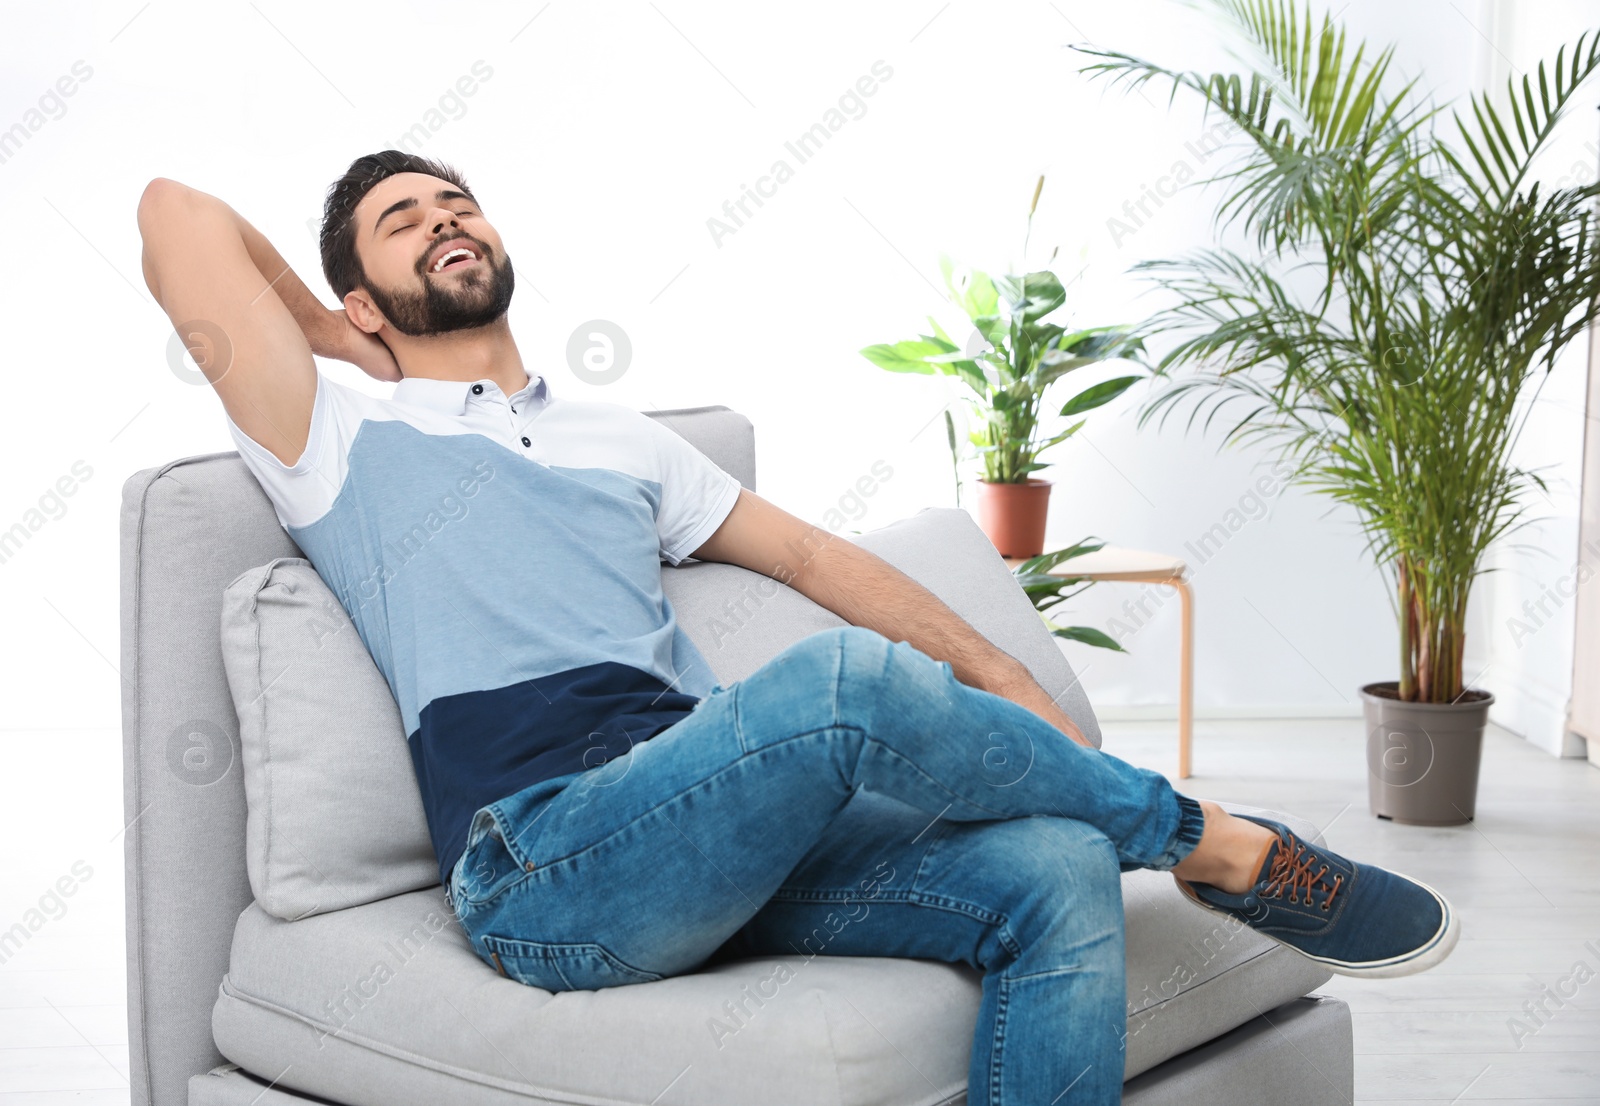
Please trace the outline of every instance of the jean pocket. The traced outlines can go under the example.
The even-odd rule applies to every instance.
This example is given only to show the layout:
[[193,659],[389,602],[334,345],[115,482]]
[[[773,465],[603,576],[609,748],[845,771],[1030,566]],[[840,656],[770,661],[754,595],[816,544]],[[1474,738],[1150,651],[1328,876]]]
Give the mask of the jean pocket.
[[479,939],[502,974],[521,983],[553,992],[576,990],[592,990],[661,980],[663,975],[642,970],[624,962],[599,943],[554,943],[512,939],[484,933]]

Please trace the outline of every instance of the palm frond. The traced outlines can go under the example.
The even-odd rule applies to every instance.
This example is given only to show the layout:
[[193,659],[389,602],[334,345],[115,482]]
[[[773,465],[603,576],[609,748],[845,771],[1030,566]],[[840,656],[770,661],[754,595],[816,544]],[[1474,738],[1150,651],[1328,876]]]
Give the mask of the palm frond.
[[[1539,98],[1535,102],[1532,75],[1523,73],[1520,104],[1515,77],[1507,79],[1508,100],[1517,136],[1514,142],[1493,105],[1485,94],[1470,93],[1469,101],[1477,128],[1469,129],[1458,113],[1453,113],[1459,132],[1482,175],[1480,196],[1500,206],[1510,203],[1525,179],[1532,161],[1552,133],[1578,88],[1600,67],[1600,33],[1583,32],[1573,45],[1571,67],[1564,70],[1566,45],[1559,47],[1555,61],[1554,95],[1543,60],[1537,67]],[[1464,170],[1451,151],[1450,160],[1474,186],[1480,183]]]

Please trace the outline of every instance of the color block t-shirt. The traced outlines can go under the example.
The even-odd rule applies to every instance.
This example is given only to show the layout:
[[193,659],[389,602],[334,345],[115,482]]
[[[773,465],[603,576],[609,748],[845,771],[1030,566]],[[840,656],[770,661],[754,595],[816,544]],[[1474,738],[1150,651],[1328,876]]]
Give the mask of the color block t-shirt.
[[678,564],[708,539],[734,507],[740,483],[662,422],[618,403],[554,398],[541,375],[507,398],[495,383],[403,378],[389,400],[375,398],[327,378],[319,369],[309,440],[298,463],[288,467],[226,417],[241,457],[267,493],[279,520],[346,609],[399,706],[440,869],[446,885],[476,810],[543,780],[582,771],[615,758],[684,717],[718,685],[714,673],[679,625],[663,592],[660,563]]

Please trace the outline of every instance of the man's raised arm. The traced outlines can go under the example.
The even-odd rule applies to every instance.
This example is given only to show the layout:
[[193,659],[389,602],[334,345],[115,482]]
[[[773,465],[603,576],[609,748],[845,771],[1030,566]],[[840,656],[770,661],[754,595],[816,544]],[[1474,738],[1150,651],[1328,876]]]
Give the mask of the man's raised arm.
[[400,380],[399,369],[384,343],[349,324],[343,311],[328,310],[296,275],[268,240],[222,200],[163,177],[150,181],[140,199],[137,215],[143,242],[142,266],[147,285],[193,354],[235,424],[287,466],[294,466],[306,448],[316,390],[315,354],[351,361],[379,380]]

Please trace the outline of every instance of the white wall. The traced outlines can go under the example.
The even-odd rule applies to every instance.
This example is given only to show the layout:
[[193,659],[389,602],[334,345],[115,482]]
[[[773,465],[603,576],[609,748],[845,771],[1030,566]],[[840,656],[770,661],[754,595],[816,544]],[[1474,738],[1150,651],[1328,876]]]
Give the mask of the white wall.
[[[1558,755],[1584,756],[1582,740],[1565,733],[1564,722],[1573,679],[1574,589],[1578,575],[1600,571],[1600,551],[1580,551],[1578,540],[1588,341],[1580,337],[1567,348],[1527,404],[1527,422],[1516,452],[1519,465],[1540,471],[1549,487],[1529,499],[1528,526],[1500,544],[1475,599],[1467,669],[1497,693],[1492,717],[1541,748]],[[1492,86],[1503,88],[1508,75],[1520,82],[1525,72],[1537,78],[1537,65],[1586,27],[1600,31],[1595,5],[1576,1],[1520,5],[1498,0],[1486,26],[1489,38],[1480,54],[1481,66]],[[1592,178],[1600,165],[1600,118],[1586,106],[1567,117],[1547,154],[1539,160],[1537,178],[1549,189]],[[1584,100],[1594,102],[1592,89]]]
[[[940,250],[991,270],[1019,264],[1024,218],[1036,175],[1049,174],[1026,262],[1038,267],[1058,244],[1075,325],[1131,321],[1154,305],[1130,264],[1209,241],[1214,190],[1170,197],[1118,242],[1109,223],[1181,163],[1210,173],[1194,146],[1207,128],[1193,102],[1153,83],[1132,94],[1075,73],[1087,60],[1064,45],[1083,40],[1188,67],[1223,61],[1211,32],[1175,3],[819,3],[777,9],[668,2],[605,6],[272,3],[13,5],[4,19],[21,33],[0,77],[0,130],[20,120],[81,59],[93,72],[0,168],[11,249],[0,282],[11,352],[0,529],[22,519],[80,461],[93,471],[0,573],[0,594],[11,630],[0,649],[12,755],[51,758],[60,746],[39,734],[118,726],[117,516],[122,482],[135,471],[184,455],[231,449],[216,396],[168,368],[170,327],[141,282],[135,208],[143,183],[160,174],[222,196],[261,229],[324,300],[314,230],[324,189],[356,155],[393,145],[481,60],[493,70],[471,97],[444,104],[422,152],[456,162],[478,192],[516,262],[520,286],[511,316],[526,359],[568,396],[595,396],[648,408],[724,402],[757,425],[761,493],[794,513],[820,520],[880,458],[895,472],[846,528],[866,530],[954,498],[939,409],[958,392],[947,380],[891,376],[858,357],[859,347],[914,334],[928,313],[959,323],[937,284]],[[1198,703],[1205,714],[1356,712],[1359,684],[1395,676],[1395,637],[1387,595],[1348,511],[1287,491],[1195,571],[1199,605]],[[1264,451],[1218,453],[1216,439],[1133,425],[1137,388],[1053,454],[1052,545],[1094,533],[1114,543],[1179,553],[1237,506],[1267,469]],[[1492,14],[1482,3],[1353,1],[1342,11],[1354,35],[1400,42],[1400,68],[1451,98],[1478,80]],[[1127,658],[1072,646],[1092,698],[1106,715],[1175,701],[1176,603],[1149,609]],[[605,389],[579,383],[563,362],[568,335],[592,318],[615,320],[632,336],[635,366]],[[1595,20],[1600,4],[1547,2],[1500,47],[1520,68]],[[880,60],[893,71],[817,155],[800,165],[783,145],[822,118]],[[1539,447],[1575,464],[1579,361],[1547,393]],[[1484,681],[1499,691],[1539,670],[1560,699],[1564,629],[1549,628]],[[707,223],[782,157],[795,172],[733,235],[715,239]],[[1554,495],[1559,521],[1537,538],[1556,558],[1521,566],[1529,588],[1570,563],[1572,502]],[[1101,587],[1082,598],[1078,620],[1107,625],[1136,590]],[[352,366],[325,362],[325,372],[377,395],[388,391]],[[1592,133],[1586,108],[1574,156]]]

